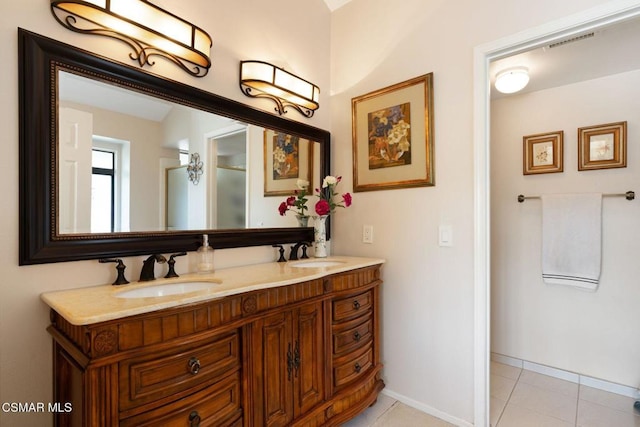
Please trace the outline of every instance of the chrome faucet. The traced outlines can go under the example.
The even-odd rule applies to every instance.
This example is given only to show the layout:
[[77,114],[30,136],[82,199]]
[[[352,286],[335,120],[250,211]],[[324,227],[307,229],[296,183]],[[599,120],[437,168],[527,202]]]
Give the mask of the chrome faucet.
[[155,254],[150,256],[143,262],[143,266],[141,272],[139,281],[143,282],[144,281],[148,281],[155,280],[155,276],[154,272],[155,262],[161,263],[165,263],[167,260],[163,255],[159,254]]

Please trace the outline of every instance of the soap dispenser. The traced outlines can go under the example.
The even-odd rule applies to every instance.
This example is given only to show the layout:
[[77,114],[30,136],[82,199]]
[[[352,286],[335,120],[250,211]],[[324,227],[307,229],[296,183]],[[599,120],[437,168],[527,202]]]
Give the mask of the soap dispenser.
[[203,238],[203,243],[201,247],[197,250],[197,273],[211,273],[214,271],[213,256],[213,248],[209,246],[208,235],[204,233]]

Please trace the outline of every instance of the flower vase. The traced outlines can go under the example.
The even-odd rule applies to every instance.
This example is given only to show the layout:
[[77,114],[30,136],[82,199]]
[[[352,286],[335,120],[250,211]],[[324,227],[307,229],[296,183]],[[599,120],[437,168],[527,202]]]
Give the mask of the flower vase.
[[326,240],[326,220],[329,215],[323,215],[314,217],[314,257],[322,258],[327,257]]
[[308,215],[296,215],[296,218],[298,222],[298,226],[301,227],[308,227],[308,223],[309,217]]

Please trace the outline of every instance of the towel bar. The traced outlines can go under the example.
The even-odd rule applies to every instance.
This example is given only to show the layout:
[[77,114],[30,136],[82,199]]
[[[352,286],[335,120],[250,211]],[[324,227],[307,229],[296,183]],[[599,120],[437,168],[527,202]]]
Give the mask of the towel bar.
[[[603,194],[603,197],[624,197],[628,200],[630,201],[635,199],[635,192],[633,191],[628,191],[625,193],[611,193]],[[525,196],[521,194],[517,196],[518,203],[522,203],[528,199],[540,199],[540,196]]]

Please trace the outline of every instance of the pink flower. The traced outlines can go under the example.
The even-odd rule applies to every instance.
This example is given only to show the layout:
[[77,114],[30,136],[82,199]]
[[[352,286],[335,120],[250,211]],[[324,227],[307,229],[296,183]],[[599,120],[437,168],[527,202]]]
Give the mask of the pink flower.
[[318,215],[326,215],[330,213],[330,205],[328,201],[324,199],[320,199],[316,204],[315,206],[315,210]]
[[286,202],[282,202],[279,206],[278,210],[279,210],[280,215],[283,216],[285,215],[288,209],[287,203]]
[[344,193],[342,196],[344,204],[345,207],[349,207],[351,205],[352,201],[352,197],[350,193]]
[[296,197],[292,196],[291,196],[287,198],[286,201],[287,206],[293,206],[295,205]]

